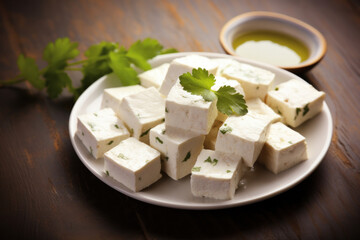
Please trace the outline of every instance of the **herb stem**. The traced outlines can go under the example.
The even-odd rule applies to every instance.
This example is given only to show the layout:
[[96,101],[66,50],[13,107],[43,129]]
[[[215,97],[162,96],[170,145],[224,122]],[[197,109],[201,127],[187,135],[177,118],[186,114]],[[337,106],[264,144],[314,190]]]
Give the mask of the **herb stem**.
[[106,55],[102,55],[104,56],[95,57],[82,60],[73,62],[68,64],[67,66],[74,66],[83,64],[89,61],[90,60],[94,61],[94,60],[98,61],[99,60],[104,60],[108,58],[108,56]]
[[26,81],[25,80],[22,76],[19,75],[15,77],[15,78],[3,81],[0,82],[0,87],[7,86],[15,84],[22,82]]

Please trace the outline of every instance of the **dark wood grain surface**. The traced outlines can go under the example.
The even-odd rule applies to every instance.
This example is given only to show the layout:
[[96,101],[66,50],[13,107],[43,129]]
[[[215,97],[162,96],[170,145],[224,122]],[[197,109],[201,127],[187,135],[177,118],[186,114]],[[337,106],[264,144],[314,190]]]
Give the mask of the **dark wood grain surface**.
[[[248,11],[261,10],[283,13],[300,19],[314,26],[323,33],[328,43],[328,51],[322,62],[309,72],[301,76],[317,88],[327,93],[327,100],[334,122],[334,132],[330,148],[320,166],[304,181],[289,191],[267,200],[246,206],[214,211],[193,211],[172,209],[150,205],[130,198],[108,187],[90,173],[75,154],[70,141],[68,130],[69,115],[74,102],[66,92],[58,100],[51,100],[25,83],[0,89],[0,239],[221,239],[360,239],[360,64],[360,12],[358,1],[333,0],[327,1],[310,0],[298,1],[243,1],[239,0],[189,1],[94,1],[20,1],[0,1],[0,80],[9,79],[18,73],[16,64],[17,56],[21,53],[37,58],[39,64],[43,66],[42,51],[48,42],[67,36],[79,42],[82,53],[88,46],[103,41],[115,41],[127,47],[136,40],[148,37],[157,38],[165,47],[174,47],[181,51],[200,51],[224,53],[218,40],[218,34],[223,24],[232,17]],[[81,77],[75,74],[73,78],[77,83]]]

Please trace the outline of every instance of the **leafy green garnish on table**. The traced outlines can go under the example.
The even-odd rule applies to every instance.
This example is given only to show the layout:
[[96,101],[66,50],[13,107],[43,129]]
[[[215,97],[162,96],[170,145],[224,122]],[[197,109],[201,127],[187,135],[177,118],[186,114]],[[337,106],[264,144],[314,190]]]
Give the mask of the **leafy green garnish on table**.
[[[147,61],[158,55],[177,52],[174,48],[165,49],[156,39],[147,38],[141,41],[139,40],[132,44],[128,50],[116,43],[108,42],[103,42],[90,46],[85,52],[86,59],[78,61],[70,61],[77,57],[80,53],[77,42],[73,42],[68,38],[60,38],[53,42],[49,43],[46,47],[43,53],[43,60],[47,62],[47,66],[40,70],[34,58],[27,57],[22,54],[18,57],[17,64],[21,73],[13,79],[0,82],[0,86],[7,86],[22,82],[27,81],[35,88],[40,90],[45,88],[50,98],[55,98],[59,96],[65,87],[77,98],[83,91],[99,78],[107,74],[114,72],[118,77],[123,86],[135,85],[140,83],[137,72],[133,66],[145,71],[151,69],[151,65]],[[72,81],[68,74],[69,71],[78,71],[82,72],[81,86],[74,88]]]
[[183,74],[179,77],[181,86],[183,86],[184,90],[189,92],[194,95],[198,95],[202,96],[205,101],[212,101],[217,99],[217,109],[221,112],[227,115],[244,115],[248,112],[246,102],[243,95],[239,94],[233,87],[229,86],[224,86],[220,87],[217,91],[210,89],[215,83],[215,77],[213,74],[209,74],[206,69],[199,68],[192,70],[192,74],[188,72]]

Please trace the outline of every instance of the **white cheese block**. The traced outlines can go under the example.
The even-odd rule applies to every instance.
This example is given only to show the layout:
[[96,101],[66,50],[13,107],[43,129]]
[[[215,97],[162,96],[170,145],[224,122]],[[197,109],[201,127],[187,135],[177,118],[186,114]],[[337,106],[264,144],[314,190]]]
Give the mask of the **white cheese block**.
[[105,174],[110,176],[131,190],[137,192],[149,186],[161,178],[161,172],[160,153],[156,150],[132,137],[123,141],[118,145],[104,154],[104,170]]
[[150,145],[154,148],[161,152],[162,170],[170,177],[175,180],[181,179],[191,173],[191,170],[201,150],[203,149],[204,135],[200,135],[174,128],[166,129],[164,124],[160,124],[150,130]]
[[193,195],[199,197],[205,197],[224,200],[231,199],[233,198],[239,182],[241,175],[242,162],[240,157],[210,150],[204,150],[201,151],[192,170],[191,179],[191,190]]
[[159,89],[162,84],[162,83],[164,80],[168,70],[170,64],[168,62],[150,70],[144,72],[138,75],[139,79],[140,79],[141,85],[147,88],[150,87],[154,87],[157,89]]
[[174,59],[170,64],[168,71],[162,84],[159,90],[161,94],[167,96],[171,89],[174,85],[181,74],[188,72],[192,73],[192,69],[203,68],[204,68],[209,71],[209,73],[215,74],[217,66],[217,65],[208,58],[202,56],[196,55],[190,55],[188,56]]
[[321,111],[322,107],[325,97],[325,93],[317,90],[312,86],[303,80],[299,79],[293,79],[286,82],[282,83],[275,87],[275,89],[268,92],[266,99],[266,104],[270,106],[273,110],[283,116],[284,122],[292,127],[297,127],[307,120],[315,116]]
[[204,148],[206,149],[215,150],[215,147],[217,135],[220,127],[222,126],[223,122],[216,120],[213,125],[210,131],[205,137],[204,144]]
[[119,110],[122,99],[126,96],[145,90],[145,88],[139,85],[135,85],[131,86],[128,86],[104,89],[103,97],[102,99],[101,108],[112,108],[115,112],[115,113],[119,115]]
[[220,128],[217,137],[215,148],[216,151],[237,155],[242,157],[244,162],[248,167],[252,167],[257,159],[266,140],[267,135],[269,127],[271,122],[269,119],[262,115],[254,113],[248,113],[243,116],[230,116],[224,123]]
[[234,60],[232,61],[221,70],[221,76],[239,81],[245,93],[246,99],[256,98],[257,97],[264,101],[266,95],[270,88],[274,80],[275,74],[269,71],[246,64],[240,63]]
[[[225,78],[220,76],[216,76],[215,78],[216,80],[214,85],[213,85],[211,89],[216,91],[220,89],[220,88],[224,86],[228,86],[233,87],[236,91],[238,93],[244,96],[245,98],[245,94],[243,89],[238,81],[234,80],[229,80]],[[228,116],[227,115],[220,112],[218,112],[218,115],[216,120],[224,122]]]
[[282,121],[282,117],[278,114],[274,112],[271,108],[258,98],[252,98],[254,99],[247,100],[246,103],[248,107],[248,111],[250,112],[254,112],[265,116],[269,118],[272,123]]
[[267,169],[276,174],[288,169],[305,160],[308,158],[307,153],[307,144],[305,138],[300,134],[283,124],[279,122],[280,123],[275,123],[270,126],[269,133],[266,141],[261,153],[259,157],[259,162],[265,165]]
[[211,60],[217,65],[217,70],[215,74],[217,76],[222,76],[222,72],[227,66],[227,65],[231,64],[231,62],[235,60],[228,58],[215,58]]
[[130,136],[129,132],[124,125],[122,121],[118,118],[113,110],[109,108],[105,108],[97,112],[85,114],[78,117],[77,128],[76,134],[82,142],[92,155],[95,159],[102,157],[105,152],[109,150],[123,140]]
[[151,128],[163,122],[165,117],[165,100],[160,94],[154,87],[150,87],[141,92],[124,97],[122,102],[120,105],[120,115],[134,137],[145,143],[149,143],[149,132]]
[[193,95],[183,89],[178,80],[169,93],[168,97],[166,98],[165,119],[166,128],[170,127],[181,128],[181,129],[191,131],[200,134],[206,134],[210,131],[211,127],[217,116],[218,111],[216,106],[217,100],[211,101],[206,101],[201,97],[203,96]]

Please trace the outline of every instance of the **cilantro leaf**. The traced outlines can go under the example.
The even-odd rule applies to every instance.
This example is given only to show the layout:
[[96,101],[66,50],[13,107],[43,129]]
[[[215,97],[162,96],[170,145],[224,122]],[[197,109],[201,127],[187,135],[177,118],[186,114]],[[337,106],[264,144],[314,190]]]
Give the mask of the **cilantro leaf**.
[[151,65],[146,61],[160,54],[163,47],[157,40],[149,38],[147,38],[142,41],[139,40],[135,42],[135,43],[131,45],[126,55],[133,64],[134,64],[141,69],[145,71],[151,69]]
[[67,73],[63,71],[59,72],[49,71],[44,74],[46,81],[47,92],[50,98],[55,98],[59,96],[64,88],[68,86],[68,87],[72,88],[71,80]]
[[202,96],[205,101],[212,101],[216,99],[216,95],[215,94],[211,89],[211,88],[215,83],[215,78],[213,74],[209,75],[207,70],[205,69],[197,68],[199,69],[194,69],[192,70],[192,74],[188,73],[186,73],[182,74],[179,78],[180,80],[180,84],[183,86],[184,90],[189,92],[195,95],[199,95]]
[[[43,58],[48,64],[44,69],[39,69],[34,59],[20,55],[17,61],[20,74],[14,78],[0,82],[0,87],[13,85],[25,81],[29,81],[35,88],[40,89],[46,87],[49,97],[54,98],[59,96],[66,86],[76,99],[85,89],[98,79],[107,74],[113,72],[119,77],[120,81],[123,86],[138,84],[140,83],[135,66],[144,70],[151,69],[151,65],[146,61],[157,55],[176,52],[173,48],[163,50],[163,47],[157,40],[148,38],[142,41],[137,41],[127,50],[116,43],[108,42],[103,42],[90,46],[85,55],[87,59],[78,61],[68,62],[79,55],[78,43],[70,41],[69,38],[60,38],[53,42],[49,43],[44,50],[43,54]],[[70,79],[66,72],[69,71],[81,71],[83,75],[80,88],[74,88]]]
[[174,48],[167,48],[169,49],[165,49],[161,50],[159,54],[161,54],[162,56],[162,54],[177,53],[178,51]]
[[83,64],[82,69],[83,77],[81,81],[81,87],[78,91],[82,92],[94,82],[101,77],[112,72],[112,70],[109,64],[109,56],[108,58],[109,53],[114,51],[118,48],[118,44],[114,43],[106,42],[101,42],[101,43],[90,46],[86,52],[85,51],[85,55],[88,59],[87,62]]
[[55,41],[55,43],[52,42],[48,44],[44,51],[43,55],[43,59],[49,64],[49,69],[64,69],[67,65],[67,61],[73,59],[79,55],[79,50],[77,49],[78,45],[78,43],[70,41],[69,38],[60,38]]
[[192,94],[202,96],[205,101],[211,101],[217,99],[217,107],[219,111],[227,115],[245,115],[247,112],[247,108],[246,103],[243,96],[236,91],[233,87],[227,86],[223,86],[217,91],[210,89],[215,83],[215,78],[213,74],[209,74],[207,70],[199,68],[192,70],[192,74],[188,73],[183,74],[179,77],[181,86],[182,85],[184,89]]
[[130,65],[130,63],[128,59],[125,55],[124,53],[118,52],[111,52],[109,55],[110,59],[110,63],[109,64],[111,68],[114,72],[119,78],[123,86],[135,85],[140,83],[140,81],[137,75],[137,73]]
[[43,79],[41,79],[39,70],[34,59],[27,57],[26,57],[22,54],[18,57],[17,64],[20,71],[20,76],[28,80],[31,84],[33,86],[38,89],[42,89],[45,85],[45,83]]
[[227,115],[244,115],[248,112],[247,110],[247,106],[245,101],[243,95],[239,94],[233,87],[227,86],[223,86],[216,92],[217,98],[218,96],[217,106],[218,110],[223,113]]

